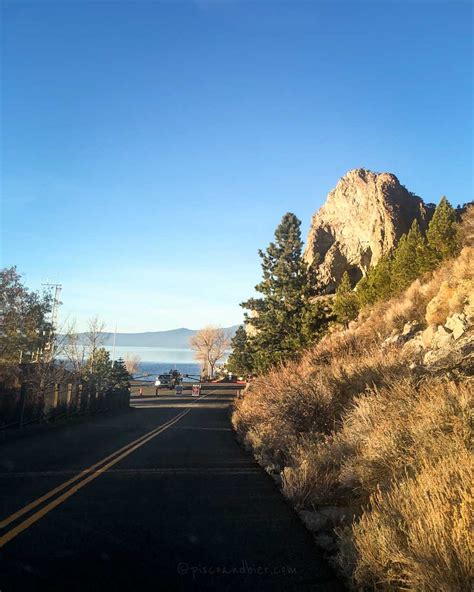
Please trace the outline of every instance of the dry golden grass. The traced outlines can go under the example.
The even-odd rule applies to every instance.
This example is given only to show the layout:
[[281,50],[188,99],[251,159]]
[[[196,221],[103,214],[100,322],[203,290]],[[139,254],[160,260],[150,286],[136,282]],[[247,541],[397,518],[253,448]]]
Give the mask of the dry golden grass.
[[469,205],[467,209],[462,218],[462,221],[460,229],[460,238],[464,246],[474,247],[474,205]]
[[435,461],[427,459],[415,476],[396,481],[389,491],[378,490],[371,498],[370,508],[353,527],[354,544],[358,555],[354,575],[355,581],[373,589],[396,590],[407,590],[415,592],[465,592],[471,589],[474,564],[473,559],[472,518],[474,508],[472,494],[472,458],[465,449]]
[[252,447],[257,456],[267,465],[282,468],[292,462],[300,440],[306,434],[328,435],[333,431],[344,410],[356,395],[365,391],[368,385],[384,386],[401,377],[405,371],[406,365],[395,350],[382,350],[378,347],[368,347],[359,352],[343,353],[340,349],[345,349],[347,344],[338,343],[338,347],[321,365],[315,366],[313,361],[314,351],[300,362],[292,362],[256,379],[242,396],[236,402],[232,420],[234,427],[243,440]]
[[447,266],[443,266],[435,275],[436,280],[441,280],[438,291],[427,304],[425,317],[428,324],[442,324],[446,321],[447,317],[455,313],[465,312],[469,316],[474,315],[474,248],[470,247],[465,247],[459,256]]
[[342,427],[335,438],[340,448],[344,448],[345,456],[341,464],[339,476],[342,484],[356,488],[361,496],[369,495],[379,487],[389,487],[391,483],[417,471],[428,457],[433,461],[468,449],[472,435],[472,383],[468,379],[458,385],[452,381],[426,378],[419,387],[409,377],[384,389],[374,389],[357,399],[344,418]]
[[472,551],[468,530],[469,451],[472,437],[472,383],[467,379],[457,383],[428,375],[413,374],[408,353],[396,346],[382,346],[383,341],[410,321],[416,321],[421,328],[434,323],[444,323],[449,315],[463,311],[472,324],[474,284],[474,248],[466,246],[457,258],[446,263],[423,281],[416,280],[401,296],[363,311],[347,330],[329,334],[298,361],[284,365],[257,379],[236,402],[232,420],[236,430],[264,465],[281,470],[284,493],[295,506],[309,508],[324,505],[350,505],[352,514],[362,516],[356,523],[340,533],[340,561],[347,571],[353,572],[356,583],[370,589],[455,592],[467,589]]

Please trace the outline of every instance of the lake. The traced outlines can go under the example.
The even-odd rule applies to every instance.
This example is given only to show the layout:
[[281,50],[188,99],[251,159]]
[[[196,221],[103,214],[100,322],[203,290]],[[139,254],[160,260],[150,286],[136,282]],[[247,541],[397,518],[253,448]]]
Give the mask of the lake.
[[[166,373],[171,369],[176,369],[182,374],[200,375],[200,366],[194,360],[194,352],[189,349],[154,347],[122,346],[116,346],[115,351],[115,359],[136,356],[140,357],[139,371],[138,375],[151,374],[143,380],[154,380],[158,374]],[[103,346],[112,355],[112,346]]]

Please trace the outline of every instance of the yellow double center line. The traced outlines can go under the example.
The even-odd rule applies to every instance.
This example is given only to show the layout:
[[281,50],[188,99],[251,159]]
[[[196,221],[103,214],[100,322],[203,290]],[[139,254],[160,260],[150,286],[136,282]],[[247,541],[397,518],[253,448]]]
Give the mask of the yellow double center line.
[[64,492],[0,537],[0,548],[6,544],[86,485],[98,477],[110,468],[155,437],[172,426],[189,413],[191,409],[186,409],[170,420],[128,444],[91,466],[85,469],[78,474],[12,514],[0,522],[0,528],[3,529],[32,510],[55,496],[60,492]]

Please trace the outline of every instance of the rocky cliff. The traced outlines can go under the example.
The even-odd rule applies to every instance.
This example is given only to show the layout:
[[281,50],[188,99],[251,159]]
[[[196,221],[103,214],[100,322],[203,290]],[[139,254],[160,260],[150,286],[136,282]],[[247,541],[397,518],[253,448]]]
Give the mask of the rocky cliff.
[[354,284],[365,274],[368,267],[376,264],[383,255],[391,251],[396,245],[401,235],[407,232],[415,218],[419,221],[420,227],[424,230],[432,212],[431,206],[426,206],[421,199],[408,191],[399,181],[396,176],[390,173],[376,173],[363,169],[353,169],[341,178],[336,187],[328,195],[325,203],[313,217],[307,240],[307,245],[304,257],[309,264],[319,260],[319,276],[328,293],[334,291],[344,272],[347,270]]

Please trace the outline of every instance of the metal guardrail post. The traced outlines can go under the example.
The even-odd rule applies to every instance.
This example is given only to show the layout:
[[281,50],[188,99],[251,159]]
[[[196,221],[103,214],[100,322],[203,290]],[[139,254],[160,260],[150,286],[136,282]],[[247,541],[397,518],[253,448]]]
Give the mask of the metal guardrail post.
[[67,395],[66,399],[67,413],[69,413],[70,412],[72,396],[72,391],[73,387],[72,383],[68,383],[67,388]]
[[77,385],[77,399],[76,408],[78,412],[81,412],[82,399],[82,395],[83,387],[82,383]]
[[54,383],[53,400],[52,408],[52,412],[53,418],[56,414],[57,408],[58,408],[59,398],[59,383]]
[[24,382],[21,386],[20,395],[20,411],[19,428],[22,429],[23,423],[24,414],[26,402],[27,393],[26,392],[27,388],[25,383]]

